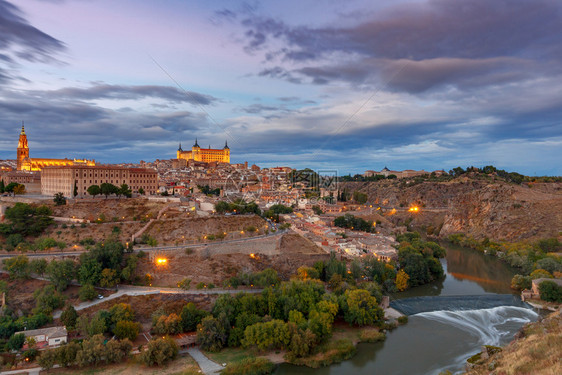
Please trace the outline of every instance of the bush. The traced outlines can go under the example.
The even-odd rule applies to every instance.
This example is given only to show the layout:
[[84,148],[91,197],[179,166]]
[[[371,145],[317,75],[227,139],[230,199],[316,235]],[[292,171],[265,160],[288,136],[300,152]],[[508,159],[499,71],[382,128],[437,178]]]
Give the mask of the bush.
[[405,316],[401,316],[397,319],[398,323],[402,325],[402,324],[406,324],[408,321],[408,316],[404,315]]
[[532,280],[530,276],[525,276],[517,274],[512,278],[511,283],[511,288],[520,291],[526,289],[531,289],[532,285]]
[[386,339],[386,335],[382,332],[381,332],[377,329],[363,329],[360,334],[360,338],[361,342],[367,342],[372,343],[376,342],[383,341]]
[[128,339],[134,341],[137,337],[140,330],[140,324],[136,322],[122,320],[117,322],[114,330],[114,334],[120,339]]
[[269,360],[265,358],[246,358],[241,361],[230,364],[220,373],[223,375],[264,375],[272,373],[276,366]]
[[543,281],[539,286],[539,290],[541,299],[546,301],[553,302],[562,303],[562,286],[560,286],[553,281]]

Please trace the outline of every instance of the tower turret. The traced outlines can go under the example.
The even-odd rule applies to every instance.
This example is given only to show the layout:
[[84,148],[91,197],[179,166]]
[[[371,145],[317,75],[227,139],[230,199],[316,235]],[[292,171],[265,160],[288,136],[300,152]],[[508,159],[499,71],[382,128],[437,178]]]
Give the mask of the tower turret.
[[23,161],[27,158],[29,158],[29,150],[27,137],[25,132],[23,120],[22,122],[22,126],[19,138],[17,150],[17,170],[22,170],[23,165]]

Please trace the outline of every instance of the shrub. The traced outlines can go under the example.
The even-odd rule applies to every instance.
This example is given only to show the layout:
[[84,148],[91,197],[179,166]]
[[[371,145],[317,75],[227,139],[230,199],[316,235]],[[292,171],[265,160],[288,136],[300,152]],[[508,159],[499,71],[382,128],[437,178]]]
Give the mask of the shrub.
[[140,324],[136,322],[122,320],[117,322],[114,330],[114,334],[120,339],[128,339],[134,341],[137,337],[140,330]]
[[402,324],[406,324],[408,321],[408,316],[404,315],[405,316],[401,316],[397,319],[398,323],[402,325]]
[[171,360],[175,359],[178,354],[178,347],[175,341],[168,337],[163,338],[159,338],[155,340],[151,340],[148,344],[147,350],[143,351],[140,357],[141,362],[148,366],[153,366],[155,365],[160,366]]
[[264,375],[272,373],[276,366],[269,360],[265,358],[246,358],[241,361],[230,364],[220,373],[223,375]]
[[553,281],[543,281],[539,286],[539,290],[541,299],[546,301],[553,302],[562,303],[562,286],[560,286]]
[[360,338],[361,342],[367,342],[371,343],[376,342],[383,341],[386,339],[386,335],[382,332],[381,332],[377,329],[363,329],[360,334]]

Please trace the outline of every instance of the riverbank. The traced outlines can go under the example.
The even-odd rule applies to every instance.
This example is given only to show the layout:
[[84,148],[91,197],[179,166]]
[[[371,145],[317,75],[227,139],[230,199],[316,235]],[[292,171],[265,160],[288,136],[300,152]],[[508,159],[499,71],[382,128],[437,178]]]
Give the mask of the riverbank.
[[481,375],[488,374],[492,371],[498,374],[523,374],[546,375],[562,373],[562,348],[560,344],[562,336],[562,307],[555,312],[538,322],[526,324],[513,341],[500,352],[480,361],[467,371],[466,375]]

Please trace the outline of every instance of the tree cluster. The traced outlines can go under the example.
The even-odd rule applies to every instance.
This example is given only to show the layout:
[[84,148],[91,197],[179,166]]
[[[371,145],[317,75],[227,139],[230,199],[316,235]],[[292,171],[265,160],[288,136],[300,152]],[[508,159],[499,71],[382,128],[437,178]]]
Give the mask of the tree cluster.
[[344,214],[346,215],[337,217],[334,221],[334,225],[338,227],[346,228],[354,230],[369,232],[374,232],[375,228],[372,221],[367,221],[359,217],[349,214]]
[[233,202],[220,201],[215,204],[215,211],[220,214],[225,213],[248,214],[253,214],[260,215],[261,211],[258,205],[254,202],[246,202],[242,199],[238,199]]

